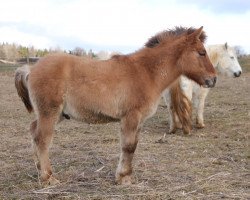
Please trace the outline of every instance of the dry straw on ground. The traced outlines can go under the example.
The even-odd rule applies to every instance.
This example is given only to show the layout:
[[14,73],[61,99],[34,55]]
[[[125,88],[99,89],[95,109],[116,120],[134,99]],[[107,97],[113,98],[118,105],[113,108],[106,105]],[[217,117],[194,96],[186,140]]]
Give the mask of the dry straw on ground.
[[167,135],[166,140],[162,143],[157,142],[169,128],[167,110],[163,102],[161,104],[155,116],[147,121],[142,131],[134,162],[134,184],[130,186],[115,185],[114,176],[119,154],[119,124],[97,125],[90,125],[70,120],[65,121],[57,126],[56,132],[51,150],[51,159],[56,175],[61,181],[60,185],[44,188],[40,185],[37,172],[32,157],[30,138],[28,131],[30,121],[34,116],[27,113],[16,93],[13,82],[13,72],[1,72],[0,77],[0,164],[0,199],[116,199],[120,200],[131,199],[237,199],[249,199],[249,182],[250,178],[249,167],[250,93],[249,95],[250,75],[249,71],[245,73],[238,79],[220,78],[216,88],[212,89],[207,99],[205,111],[206,129],[193,129],[191,135],[186,136],[180,131],[172,135]]

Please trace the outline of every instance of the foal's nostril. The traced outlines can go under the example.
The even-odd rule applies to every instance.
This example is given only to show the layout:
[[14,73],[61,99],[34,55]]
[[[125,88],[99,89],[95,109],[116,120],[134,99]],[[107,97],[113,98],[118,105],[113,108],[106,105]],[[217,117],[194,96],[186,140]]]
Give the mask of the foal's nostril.
[[217,77],[212,77],[214,78],[206,79],[205,81],[205,85],[208,87],[214,87],[216,83]]
[[210,86],[210,80],[206,79],[205,82],[205,83],[209,88]]

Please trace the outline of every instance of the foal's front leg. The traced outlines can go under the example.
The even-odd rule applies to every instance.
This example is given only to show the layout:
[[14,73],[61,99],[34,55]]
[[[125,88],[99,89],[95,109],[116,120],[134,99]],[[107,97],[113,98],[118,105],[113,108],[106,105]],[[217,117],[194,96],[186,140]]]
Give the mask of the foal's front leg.
[[116,173],[116,182],[119,184],[127,184],[125,185],[131,184],[132,164],[132,162],[133,156],[137,146],[139,133],[140,129],[140,113],[134,112],[133,113],[129,113],[126,117],[122,119],[121,124],[121,136],[120,140],[121,146],[121,152],[122,150],[120,157],[119,162]]

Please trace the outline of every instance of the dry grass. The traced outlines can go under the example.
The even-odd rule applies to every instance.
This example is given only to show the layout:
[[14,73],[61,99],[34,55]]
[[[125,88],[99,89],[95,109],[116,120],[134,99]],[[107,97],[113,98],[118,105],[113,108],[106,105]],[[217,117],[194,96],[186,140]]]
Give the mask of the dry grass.
[[250,72],[250,55],[246,55],[248,56],[241,57],[239,60],[241,66],[244,66],[244,71],[246,72]]
[[167,135],[165,143],[157,142],[169,128],[165,104],[161,104],[155,116],[147,121],[142,131],[134,162],[134,184],[130,186],[115,185],[114,176],[119,154],[119,123],[104,125],[90,125],[70,120],[65,121],[57,126],[56,132],[51,150],[51,159],[56,177],[61,180],[61,184],[53,187],[42,188],[39,182],[37,171],[33,162],[30,139],[28,132],[29,123],[34,116],[27,113],[16,93],[13,81],[13,72],[1,72],[0,77],[0,142],[0,199],[116,199],[120,200],[131,199],[237,199],[249,199],[249,182],[250,178],[249,163],[250,97],[249,91],[250,79],[250,73],[244,73],[240,78],[234,79],[220,78],[216,88],[212,89],[206,102],[205,115],[206,128],[198,130],[194,128],[191,135],[185,137],[180,130],[176,134]]

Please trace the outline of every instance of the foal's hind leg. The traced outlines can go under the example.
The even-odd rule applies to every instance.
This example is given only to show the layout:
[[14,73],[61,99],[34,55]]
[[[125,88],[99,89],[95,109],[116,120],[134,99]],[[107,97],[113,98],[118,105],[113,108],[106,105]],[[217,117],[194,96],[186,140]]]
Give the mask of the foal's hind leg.
[[121,148],[122,152],[120,156],[119,162],[116,173],[116,182],[120,184],[131,184],[132,165],[132,161],[135,150],[138,142],[138,138],[140,129],[139,125],[140,123],[140,114],[138,113],[130,113],[130,114],[123,119],[122,118],[121,125]]
[[55,184],[59,182],[52,176],[52,170],[49,158],[49,146],[52,140],[54,125],[56,121],[56,117],[40,116],[39,116],[38,120],[34,121],[31,125],[31,132],[33,139],[33,145],[35,153],[36,158],[37,156],[38,162],[37,167],[39,168],[41,173],[40,176],[43,183],[48,184]]
[[[39,170],[41,169],[40,164],[38,157],[36,145],[32,142],[33,151],[34,155],[33,156],[35,164],[38,170]],[[32,141],[33,139],[34,138],[36,134],[37,124],[37,120],[36,120],[32,122],[30,126],[30,130],[32,137]]]

